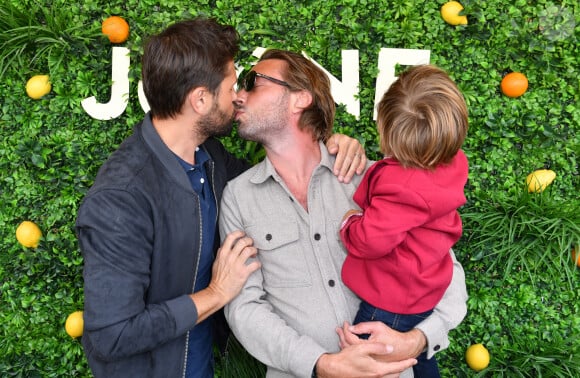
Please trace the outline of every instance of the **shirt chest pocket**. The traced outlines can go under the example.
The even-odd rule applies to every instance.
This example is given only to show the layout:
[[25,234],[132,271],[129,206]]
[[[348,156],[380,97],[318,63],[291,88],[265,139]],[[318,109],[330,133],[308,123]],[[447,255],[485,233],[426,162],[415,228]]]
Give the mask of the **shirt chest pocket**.
[[295,222],[281,220],[281,219],[264,220],[246,227],[246,233],[254,239],[254,244],[258,249],[258,258],[262,264],[262,272],[264,280],[264,288],[281,288],[304,287],[311,286],[311,279],[309,271],[309,265],[305,255],[306,248],[301,242],[299,227]]

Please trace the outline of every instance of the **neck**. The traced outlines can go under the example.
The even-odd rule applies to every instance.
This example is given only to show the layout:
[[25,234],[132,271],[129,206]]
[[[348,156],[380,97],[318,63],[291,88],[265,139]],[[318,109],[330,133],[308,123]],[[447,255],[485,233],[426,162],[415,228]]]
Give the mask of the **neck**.
[[274,146],[264,146],[267,155],[272,164],[290,191],[306,210],[307,208],[307,198],[309,182],[315,167],[320,163],[321,157],[321,153],[318,141],[312,140],[312,135],[299,131],[298,135],[294,135],[288,140],[281,141]]
[[195,157],[195,149],[207,139],[199,134],[195,129],[193,120],[178,115],[174,118],[161,119],[155,118],[152,119],[153,125],[162,140],[172,152],[188,163],[195,164],[194,155]]

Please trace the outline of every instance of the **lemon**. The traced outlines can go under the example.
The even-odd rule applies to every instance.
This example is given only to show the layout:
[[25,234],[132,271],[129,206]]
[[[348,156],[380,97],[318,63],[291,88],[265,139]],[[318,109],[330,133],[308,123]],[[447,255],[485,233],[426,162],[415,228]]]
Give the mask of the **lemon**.
[[48,75],[35,75],[28,80],[26,86],[26,92],[29,97],[33,99],[40,99],[51,91],[51,86]]
[[34,222],[28,221],[24,221],[16,228],[16,238],[21,245],[28,248],[35,248],[38,246],[42,233],[40,229]]
[[75,311],[70,314],[67,318],[65,324],[65,329],[68,335],[69,335],[73,338],[76,338],[82,336],[84,323],[83,316],[83,311]]
[[490,355],[487,349],[481,344],[477,343],[472,345],[467,348],[465,356],[467,364],[472,369],[476,371],[480,371],[484,369],[489,365],[490,359]]
[[452,25],[465,25],[468,23],[467,16],[464,15],[460,16],[459,14],[464,8],[459,2],[455,1],[449,1],[442,6],[440,12],[441,10],[441,15],[444,20],[448,23]]
[[541,169],[533,172],[529,174],[526,178],[526,183],[528,186],[528,192],[533,193],[540,193],[555,180],[556,174],[554,171],[546,169]]

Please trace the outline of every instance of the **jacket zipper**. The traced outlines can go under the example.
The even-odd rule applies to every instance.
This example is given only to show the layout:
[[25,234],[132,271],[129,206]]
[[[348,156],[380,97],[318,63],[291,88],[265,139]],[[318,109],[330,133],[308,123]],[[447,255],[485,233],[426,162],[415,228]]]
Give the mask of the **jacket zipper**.
[[[193,294],[195,287],[195,285],[197,278],[201,256],[202,251],[201,251],[203,243],[203,220],[200,215],[199,230],[200,240],[198,252],[197,261],[194,272],[194,278],[191,291]],[[214,181],[214,162],[210,160],[210,170],[211,180],[212,192],[214,196],[214,200],[216,207],[216,220],[219,212],[219,206],[217,206],[217,198],[215,190]],[[189,344],[190,331],[188,331],[186,335],[185,346],[184,362],[183,367],[182,377],[185,378],[186,373],[187,369]],[[198,201],[198,214],[202,215],[201,214],[201,207],[199,199]]]

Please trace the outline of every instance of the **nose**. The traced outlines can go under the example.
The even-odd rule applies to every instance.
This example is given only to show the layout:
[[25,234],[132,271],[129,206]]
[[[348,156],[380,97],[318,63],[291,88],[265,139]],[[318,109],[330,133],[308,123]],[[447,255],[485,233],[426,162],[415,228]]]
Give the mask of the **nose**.
[[247,93],[244,89],[240,89],[236,94],[236,98],[233,101],[234,105],[239,106],[243,105],[245,102],[247,97]]

